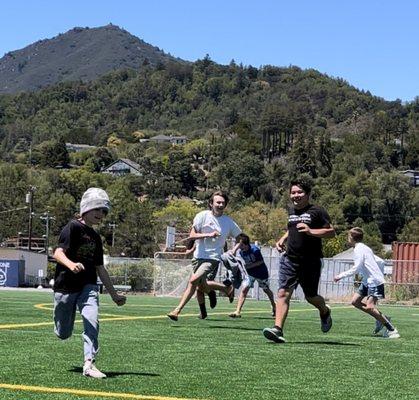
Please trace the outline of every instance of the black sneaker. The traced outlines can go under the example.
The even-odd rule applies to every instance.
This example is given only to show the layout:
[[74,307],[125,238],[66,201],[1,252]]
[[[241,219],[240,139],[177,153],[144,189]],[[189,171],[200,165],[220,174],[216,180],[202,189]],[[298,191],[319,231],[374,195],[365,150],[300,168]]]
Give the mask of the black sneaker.
[[323,333],[326,333],[331,329],[332,325],[331,310],[329,306],[327,305],[325,306],[328,308],[328,312],[326,316],[322,317],[321,318],[321,329]]
[[204,320],[202,319],[206,319],[208,315],[207,315],[206,311],[205,313],[201,312],[198,316],[198,318]]
[[263,329],[263,334],[267,339],[275,342],[276,343],[285,343],[285,340],[283,336],[283,332],[281,328],[275,327],[271,328],[267,328]]
[[208,294],[208,295],[210,306],[212,309],[216,307],[217,303],[217,299],[216,292],[213,290],[211,290]]

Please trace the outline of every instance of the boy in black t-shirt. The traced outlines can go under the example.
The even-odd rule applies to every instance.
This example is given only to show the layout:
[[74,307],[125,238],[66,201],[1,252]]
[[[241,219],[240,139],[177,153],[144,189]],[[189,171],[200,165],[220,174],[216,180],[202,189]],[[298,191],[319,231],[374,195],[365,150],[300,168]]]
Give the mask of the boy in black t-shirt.
[[64,340],[71,337],[74,325],[76,311],[77,307],[83,319],[84,331],[82,335],[84,344],[84,358],[83,375],[95,378],[106,378],[105,374],[98,370],[94,364],[96,354],[98,350],[98,334],[99,330],[98,313],[99,298],[98,293],[97,279],[98,275],[114,301],[118,306],[125,304],[126,298],[116,292],[103,265],[103,252],[101,238],[92,226],[99,223],[110,209],[110,203],[108,195],[104,190],[97,188],[89,188],[83,195],[80,206],[80,212],[81,218],[70,221],[63,229],[60,235],[58,245],[53,255],[57,262],[54,287],[54,331],[59,338]]
[[275,324],[274,328],[264,328],[263,333],[266,338],[278,343],[286,342],[283,336],[283,327],[288,313],[290,300],[294,289],[300,284],[304,292],[306,300],[319,310],[321,322],[321,330],[325,333],[330,330],[332,323],[330,308],[326,305],[323,297],[317,294],[321,271],[322,245],[321,239],[335,237],[335,231],[331,224],[329,215],[323,208],[309,203],[309,197],[311,190],[310,186],[302,181],[296,181],[291,183],[289,192],[292,205],[289,211],[287,232],[280,238],[276,245],[278,251],[284,251],[286,240],[287,244],[286,254],[281,259],[279,269],[279,285]]

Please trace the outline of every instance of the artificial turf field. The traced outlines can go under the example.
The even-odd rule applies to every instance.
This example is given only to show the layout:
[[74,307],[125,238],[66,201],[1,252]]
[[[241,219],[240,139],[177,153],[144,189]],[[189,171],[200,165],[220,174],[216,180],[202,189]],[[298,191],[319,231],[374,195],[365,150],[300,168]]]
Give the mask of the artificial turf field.
[[268,301],[246,301],[242,319],[232,320],[227,314],[235,309],[224,299],[220,299],[217,307],[206,320],[197,320],[197,306],[194,298],[187,306],[178,322],[171,322],[165,315],[177,303],[177,299],[129,296],[125,307],[116,307],[108,295],[101,296],[101,331],[99,336],[101,348],[97,363],[98,367],[109,376],[105,381],[82,377],[82,354],[81,323],[76,323],[74,336],[64,342],[56,338],[52,330],[52,293],[41,292],[0,290],[0,399],[41,399],[45,400],[102,399],[224,399],[228,400],[267,399],[323,399],[367,399],[419,399],[419,307],[381,306],[382,311],[391,316],[402,337],[396,341],[370,336],[375,323],[370,317],[344,304],[332,305],[334,325],[328,334],[321,333],[317,311],[305,303],[292,303],[284,333],[288,343],[278,344],[267,341],[261,333],[262,328],[273,325]]

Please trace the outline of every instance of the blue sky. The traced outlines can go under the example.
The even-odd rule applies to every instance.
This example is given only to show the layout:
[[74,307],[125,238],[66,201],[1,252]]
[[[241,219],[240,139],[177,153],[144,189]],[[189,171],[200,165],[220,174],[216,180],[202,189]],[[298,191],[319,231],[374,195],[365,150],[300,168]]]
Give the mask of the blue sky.
[[295,65],[304,68],[313,68],[334,77],[341,77],[357,88],[366,90],[387,100],[412,101],[419,93],[419,0],[350,0],[346,1],[332,0],[253,0],[154,0],[84,0],[58,1],[46,0],[18,1],[4,0],[1,5],[0,44],[0,57],[9,51],[22,48],[40,39],[51,38],[76,26],[95,27],[112,23],[121,27],[147,42],[175,56],[192,61],[204,57],[207,53],[216,62],[227,64],[233,59],[237,62],[257,67],[268,64],[279,66]]

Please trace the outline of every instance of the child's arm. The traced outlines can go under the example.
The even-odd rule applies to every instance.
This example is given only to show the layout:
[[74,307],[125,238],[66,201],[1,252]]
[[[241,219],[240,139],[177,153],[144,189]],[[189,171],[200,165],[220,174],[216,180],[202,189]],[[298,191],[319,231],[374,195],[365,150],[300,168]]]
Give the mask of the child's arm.
[[298,232],[302,232],[307,234],[308,235],[320,238],[332,238],[336,236],[335,230],[334,230],[333,226],[330,225],[326,227],[315,229],[311,228],[305,223],[298,223],[296,226],[298,230]]
[[337,282],[343,278],[353,275],[357,272],[358,269],[355,264],[353,267],[346,271],[342,272],[334,277],[334,281]]
[[240,241],[238,241],[231,250],[230,252],[235,256],[241,244]]
[[288,230],[287,230],[284,235],[280,238],[276,244],[276,247],[279,252],[285,251],[285,241],[287,240],[288,236]]
[[59,247],[55,249],[53,256],[56,261],[69,269],[74,273],[76,274],[85,269],[82,263],[76,263],[70,260],[66,255],[63,248]]
[[220,232],[219,232],[215,230],[209,233],[202,233],[196,232],[195,228],[193,227],[190,232],[189,237],[190,238],[195,240],[199,239],[208,238],[214,238],[220,236]]
[[120,306],[124,305],[126,301],[126,297],[117,293],[114,287],[111,282],[109,275],[107,271],[104,267],[103,265],[100,265],[96,267],[98,275],[99,275],[100,279],[104,285],[111,297],[114,302],[119,306]]
[[353,267],[346,271],[342,272],[334,277],[334,281],[337,282],[343,278],[353,275],[358,272],[361,267],[363,264],[363,256],[357,255],[355,251],[354,254],[354,263]]

